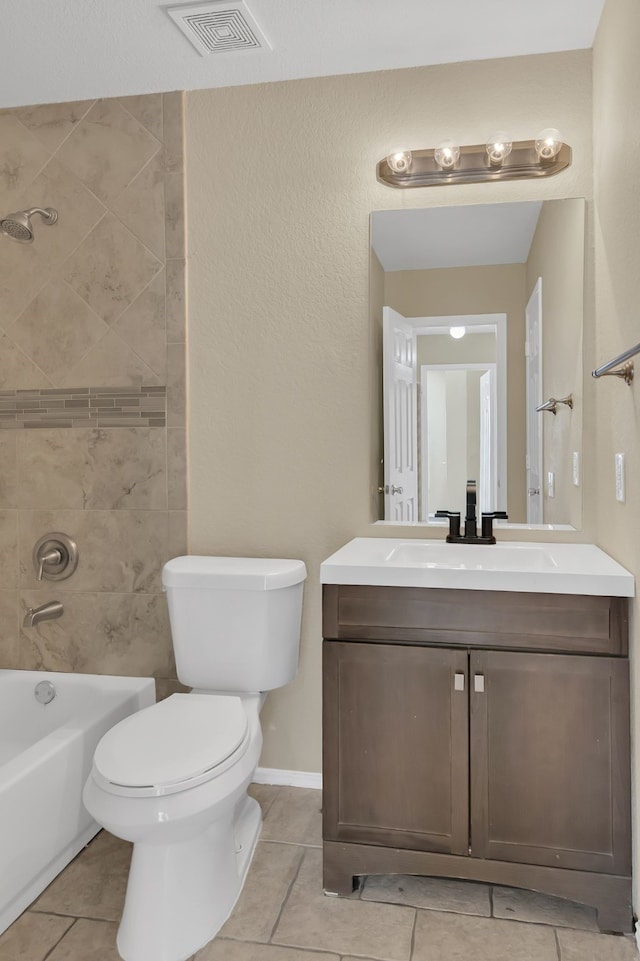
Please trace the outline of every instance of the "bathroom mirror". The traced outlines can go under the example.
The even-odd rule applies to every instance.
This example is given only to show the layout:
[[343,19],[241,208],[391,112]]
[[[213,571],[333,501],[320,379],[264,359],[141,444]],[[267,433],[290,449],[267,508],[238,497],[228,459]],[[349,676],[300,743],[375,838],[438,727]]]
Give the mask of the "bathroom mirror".
[[[466,479],[474,478],[478,487],[478,510],[507,510],[510,524],[581,528],[582,520],[580,468],[582,457],[582,327],[584,303],[584,252],[585,206],[582,198],[484,205],[377,211],[371,215],[371,317],[379,349],[380,393],[380,518],[395,523],[444,523],[434,517],[437,510],[464,510]],[[555,414],[534,409],[551,397],[564,398],[571,395],[574,406],[558,405]]]

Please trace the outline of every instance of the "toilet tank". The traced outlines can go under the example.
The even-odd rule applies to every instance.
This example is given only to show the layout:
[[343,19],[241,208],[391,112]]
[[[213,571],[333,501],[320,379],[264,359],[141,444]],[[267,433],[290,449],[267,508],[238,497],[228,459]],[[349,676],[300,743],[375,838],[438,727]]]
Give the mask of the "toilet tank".
[[202,556],[185,556],[172,559],[163,568],[162,581],[167,597],[178,679],[187,686],[212,691],[255,692],[271,690],[289,683],[297,672],[301,622],[303,583],[306,577],[306,567],[300,560]]

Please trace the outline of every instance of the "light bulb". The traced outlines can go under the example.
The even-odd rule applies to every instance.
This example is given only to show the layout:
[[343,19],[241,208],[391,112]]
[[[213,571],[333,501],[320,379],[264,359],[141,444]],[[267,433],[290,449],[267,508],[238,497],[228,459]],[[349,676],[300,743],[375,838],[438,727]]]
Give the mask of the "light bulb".
[[460,339],[464,336],[466,332],[466,328],[463,326],[452,326],[449,330],[450,336],[455,339]]
[[434,152],[434,158],[437,165],[444,170],[449,170],[453,169],[458,161],[460,154],[460,147],[451,140],[443,140],[436,148]]
[[392,172],[400,174],[407,173],[411,166],[412,160],[412,155],[410,151],[405,150],[403,151],[397,151],[388,155],[386,159],[388,165]]
[[563,144],[561,135],[557,129],[553,128],[546,128],[537,135],[535,142],[535,150],[539,160],[544,161],[553,160],[559,152]]
[[497,166],[502,164],[512,151],[512,143],[510,139],[509,134],[504,131],[497,131],[487,140],[486,147],[489,162],[493,165]]

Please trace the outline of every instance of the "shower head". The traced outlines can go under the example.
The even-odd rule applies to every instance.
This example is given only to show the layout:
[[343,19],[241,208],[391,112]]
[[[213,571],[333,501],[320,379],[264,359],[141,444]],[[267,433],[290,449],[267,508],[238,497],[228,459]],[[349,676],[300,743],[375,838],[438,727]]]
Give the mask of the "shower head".
[[53,208],[42,208],[36,207],[10,214],[0,220],[0,232],[4,235],[21,243],[32,243],[34,234],[30,219],[36,213],[40,214],[45,224],[54,224],[58,218],[58,212]]

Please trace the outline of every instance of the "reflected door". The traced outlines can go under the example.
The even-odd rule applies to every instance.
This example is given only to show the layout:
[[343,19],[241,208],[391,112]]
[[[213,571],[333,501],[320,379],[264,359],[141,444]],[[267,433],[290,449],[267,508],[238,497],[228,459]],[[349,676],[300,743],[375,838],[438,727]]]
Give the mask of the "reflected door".
[[416,335],[414,327],[400,314],[389,307],[383,307],[384,466],[385,519],[397,521],[416,521],[418,517],[417,413],[417,380]]

